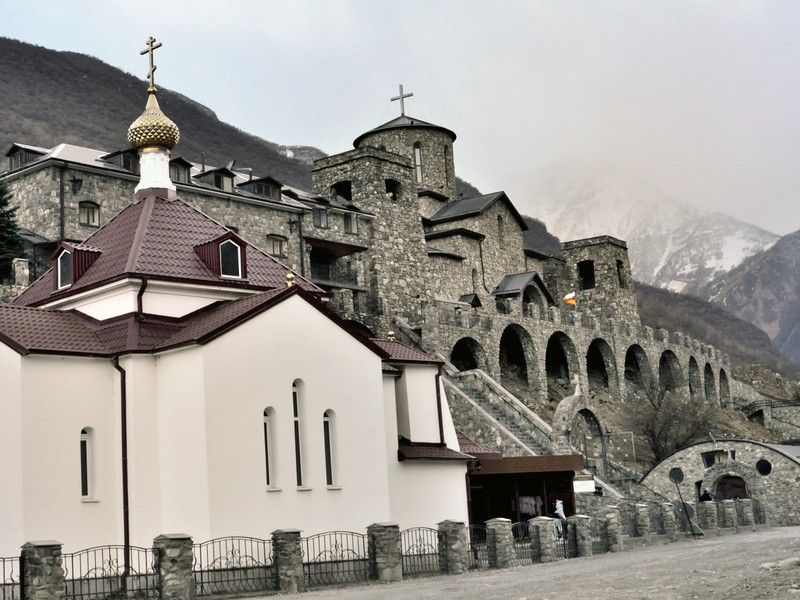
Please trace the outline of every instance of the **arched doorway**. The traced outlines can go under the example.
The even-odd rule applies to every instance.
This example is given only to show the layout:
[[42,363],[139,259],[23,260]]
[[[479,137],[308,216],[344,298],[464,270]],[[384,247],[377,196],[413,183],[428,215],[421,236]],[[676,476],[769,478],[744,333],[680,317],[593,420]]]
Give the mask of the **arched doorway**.
[[624,373],[626,388],[626,398],[632,400],[635,398],[645,398],[652,385],[652,374],[647,356],[642,347],[636,343],[628,348],[625,358],[625,366]]
[[710,364],[706,363],[704,371],[705,398],[707,402],[715,405],[719,405],[716,389],[714,373]]
[[694,357],[690,357],[688,365],[689,379],[688,378],[690,396],[694,400],[703,401],[703,396],[702,391],[703,391],[700,372],[698,364]]
[[570,338],[564,333],[559,331],[552,334],[548,340],[546,351],[545,364],[547,379],[548,399],[558,401],[574,392],[574,387],[570,379],[572,375],[578,373],[577,355],[574,344]]
[[591,342],[586,355],[586,365],[589,388],[590,392],[606,394],[616,392],[617,388],[616,373],[616,363],[613,351],[606,341],[599,337]]
[[450,361],[459,371],[463,371],[477,369],[487,370],[488,363],[485,352],[481,345],[475,340],[467,337],[459,340],[454,346],[451,352]]
[[683,376],[677,356],[671,350],[667,350],[662,353],[659,363],[659,388],[662,392],[675,390],[683,385]]
[[747,485],[744,479],[738,476],[730,475],[722,477],[718,482],[714,494],[714,499],[718,501],[736,499],[745,499],[750,497]]
[[524,328],[516,324],[511,324],[505,328],[500,340],[499,353],[499,362],[501,382],[503,386],[510,390],[517,396],[526,396],[529,391],[529,365],[535,364],[535,359],[532,338]]

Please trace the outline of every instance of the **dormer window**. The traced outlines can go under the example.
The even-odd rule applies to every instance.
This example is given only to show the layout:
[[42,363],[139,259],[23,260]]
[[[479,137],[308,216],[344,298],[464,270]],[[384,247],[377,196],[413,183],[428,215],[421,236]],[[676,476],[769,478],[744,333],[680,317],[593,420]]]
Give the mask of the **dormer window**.
[[72,284],[72,253],[66,250],[63,250],[57,259],[58,273],[58,289],[62,289],[68,287]]
[[244,183],[236,185],[237,187],[247,191],[258,196],[275,200],[281,200],[281,183],[271,177],[263,177],[256,179],[252,179]]
[[241,247],[231,240],[227,240],[219,245],[220,252],[220,269],[222,277],[241,278],[242,274],[241,261]]
[[189,183],[189,168],[182,164],[170,163],[169,171],[170,175],[170,180],[175,183]]
[[233,192],[233,179],[229,176],[222,173],[215,173],[213,180],[213,185],[217,188],[227,192]]
[[85,201],[87,202],[80,202],[79,207],[79,223],[86,226],[99,227],[99,207],[96,203]]

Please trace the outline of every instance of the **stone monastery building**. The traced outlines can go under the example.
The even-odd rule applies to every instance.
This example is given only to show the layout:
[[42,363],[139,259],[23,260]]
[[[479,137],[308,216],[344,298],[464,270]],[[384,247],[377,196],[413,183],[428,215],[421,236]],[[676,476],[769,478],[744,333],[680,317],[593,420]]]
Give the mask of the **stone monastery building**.
[[[695,400],[733,409],[763,399],[756,390],[732,378],[729,359],[711,346],[678,333],[641,327],[625,241],[606,236],[565,242],[557,256],[525,246],[526,222],[503,191],[465,198],[457,197],[453,131],[406,115],[357,136],[351,150],[315,161],[312,190],[301,190],[236,168],[199,166],[172,152],[178,137],[143,145],[135,122],[129,150],[109,152],[64,144],[48,149],[15,143],[8,152],[9,170],[0,175],[12,190],[29,258],[17,264],[39,279],[0,313],[4,378],[17,382],[13,420],[0,419],[5,456],[25,441],[19,433],[49,413],[53,437],[64,422],[70,425],[67,443],[110,444],[107,453],[93,450],[96,472],[119,458],[110,435],[115,412],[106,414],[109,430],[90,427],[68,402],[28,409],[43,397],[64,396],[104,411],[119,410],[121,389],[138,399],[130,407],[138,458],[131,462],[136,485],[153,492],[144,506],[162,511],[161,523],[143,527],[150,532],[186,510],[184,488],[208,498],[194,516],[210,532],[231,529],[230,522],[216,528],[214,514],[233,499],[224,496],[248,467],[240,458],[257,456],[264,471],[264,440],[257,436],[232,449],[229,443],[245,417],[227,413],[227,397],[243,397],[250,418],[262,419],[265,437],[276,419],[298,422],[300,409],[290,407],[293,395],[304,407],[302,434],[319,460],[307,476],[323,483],[308,494],[293,450],[278,452],[282,491],[263,495],[264,481],[253,485],[252,511],[262,502],[309,515],[307,529],[315,529],[332,510],[314,508],[320,492],[349,514],[382,497],[373,521],[395,519],[426,525],[445,518],[521,517],[519,491],[497,496],[500,483],[464,487],[464,474],[476,467],[478,450],[490,449],[521,460],[514,489],[526,487],[525,495],[564,500],[570,512],[582,507],[571,486],[573,473],[587,467],[607,496],[622,497],[613,484],[633,479],[633,473],[610,456],[612,431],[604,419],[601,399],[622,402],[652,387],[685,390]],[[43,458],[67,490],[82,468],[60,454]],[[381,490],[338,484],[358,458],[361,473],[380,473]],[[221,457],[242,468],[215,472],[211,459],[199,479],[187,473],[194,457]],[[85,396],[77,363],[97,374],[96,397]],[[336,476],[325,470],[329,428],[335,434]],[[406,485],[442,487],[420,506]],[[29,506],[22,492],[7,496],[5,515]],[[152,88],[144,119],[161,117]],[[111,477],[96,482],[109,495],[121,493]],[[101,512],[91,493],[83,497],[82,510]],[[473,452],[461,452],[455,429],[466,435]],[[28,470],[24,457],[14,468],[21,479]],[[160,461],[162,472],[145,472],[143,465]],[[42,503],[25,522],[34,522],[47,505]],[[193,393],[207,399],[203,407],[193,406]],[[760,408],[765,424],[772,425],[770,409]],[[289,270],[295,285],[285,287]]]

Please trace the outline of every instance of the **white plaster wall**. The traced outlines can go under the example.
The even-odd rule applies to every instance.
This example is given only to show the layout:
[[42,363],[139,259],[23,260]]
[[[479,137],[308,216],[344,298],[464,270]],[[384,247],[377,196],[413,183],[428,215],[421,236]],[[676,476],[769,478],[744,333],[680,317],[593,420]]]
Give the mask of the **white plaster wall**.
[[16,352],[4,345],[0,344],[0,413],[0,451],[3,483],[0,495],[0,556],[12,556],[18,554],[20,546],[24,543],[23,494],[22,486],[14,482],[22,482],[23,471],[21,389],[21,365],[22,357]]
[[[191,527],[187,532],[199,540],[228,535],[265,536],[277,528],[301,528],[305,535],[333,529],[363,530],[368,524],[389,519],[388,477],[384,451],[386,436],[383,411],[381,362],[380,358],[299,297],[292,297],[202,347],[202,378],[205,406],[206,450],[210,528],[206,535]],[[292,382],[301,379],[301,409],[304,485],[301,490],[296,486],[292,404]],[[323,412],[328,409],[334,410],[335,487],[326,486],[323,438]],[[276,410],[272,427],[273,489],[268,492],[264,473],[263,410],[270,406]]]
[[[202,347],[194,347],[159,356],[156,362],[156,408],[158,412],[159,479],[160,487],[161,521],[158,533],[183,533],[191,535],[198,541],[210,538],[209,507],[209,475],[207,439],[206,391],[204,387],[204,356]],[[236,442],[235,438],[228,441],[233,446]]]
[[468,522],[465,475],[467,465],[462,461],[415,461],[394,462],[391,473],[391,522],[399,524],[401,530],[413,527],[434,527],[443,520],[450,520]]
[[[21,368],[22,414],[22,437],[24,509],[22,514],[25,540],[55,539],[63,543],[65,552],[76,551],[96,545],[122,542],[122,508],[119,490],[119,447],[117,435],[118,407],[114,387],[114,370],[110,360],[70,357],[32,356],[23,357]],[[81,499],[80,476],[80,431],[88,427],[93,428],[93,499],[88,501]]]
[[[411,364],[404,366],[404,372],[398,383],[402,394],[407,398],[409,418],[410,439],[415,442],[440,442],[439,421],[439,416],[436,393],[436,382],[435,377],[438,371],[436,365],[417,365]],[[446,410],[445,405],[442,410]]]

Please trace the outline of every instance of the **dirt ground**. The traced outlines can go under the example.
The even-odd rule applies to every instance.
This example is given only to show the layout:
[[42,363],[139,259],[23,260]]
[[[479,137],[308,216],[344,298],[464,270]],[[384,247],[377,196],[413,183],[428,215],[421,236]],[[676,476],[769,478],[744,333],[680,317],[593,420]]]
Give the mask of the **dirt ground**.
[[562,600],[569,599],[592,600],[730,600],[767,600],[800,599],[800,527],[762,529],[758,531],[688,540],[633,549],[623,552],[508,569],[476,571],[460,575],[408,579],[399,583],[382,584],[374,583],[353,587],[310,591],[296,596],[303,600],[342,598],[357,600],[458,599],[468,600]]

